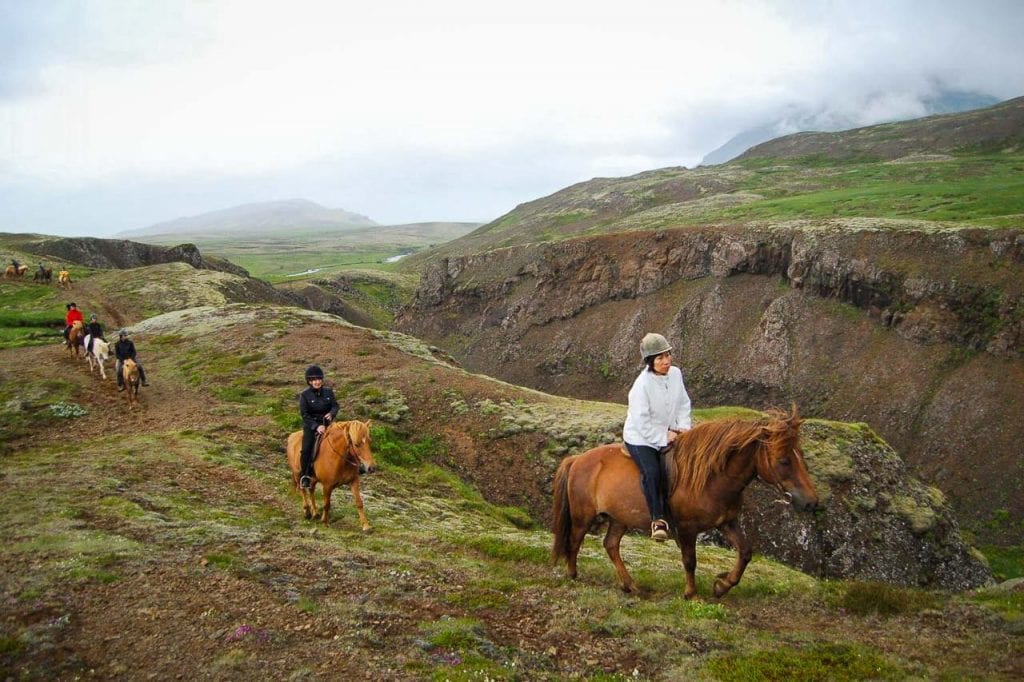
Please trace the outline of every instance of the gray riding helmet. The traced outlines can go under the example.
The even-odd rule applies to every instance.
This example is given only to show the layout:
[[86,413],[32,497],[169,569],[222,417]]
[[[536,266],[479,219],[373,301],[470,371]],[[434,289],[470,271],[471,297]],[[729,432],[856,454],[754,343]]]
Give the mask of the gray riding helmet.
[[640,346],[642,359],[646,360],[646,358],[659,355],[662,353],[672,350],[672,347],[664,336],[656,333],[647,333],[641,341]]

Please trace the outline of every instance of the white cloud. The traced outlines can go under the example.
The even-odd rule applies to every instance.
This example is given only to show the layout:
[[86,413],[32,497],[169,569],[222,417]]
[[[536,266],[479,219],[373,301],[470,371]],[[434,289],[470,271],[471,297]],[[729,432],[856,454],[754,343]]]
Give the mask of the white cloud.
[[[466,219],[488,219],[533,196],[513,195],[482,183],[504,184],[494,157],[518,168],[536,167],[533,187],[524,176],[507,183],[522,192],[551,191],[550,183],[646,169],[650,163],[692,165],[711,149],[742,129],[787,115],[865,124],[923,113],[921,100],[946,87],[1012,97],[1024,91],[1024,49],[1017,35],[1024,24],[1024,7],[1011,2],[939,3],[883,2],[638,2],[522,2],[504,6],[468,1],[404,2],[155,2],[151,3],[79,2],[32,7],[33,3],[0,5],[0,78],[0,202],[12,205],[0,218],[23,229],[45,229],[17,204],[26,188],[54,193],[123,183],[183,188],[190,176],[234,190],[195,190],[211,200],[244,201],[276,198],[253,195],[274,186],[318,200],[342,196],[377,220],[400,203],[409,207],[396,220],[430,219],[480,202],[456,200],[459,190],[492,197],[493,205]],[[402,176],[405,163],[464,168],[452,175],[467,186],[445,189],[431,202],[427,173]],[[127,227],[179,215],[115,214],[107,208],[107,221]],[[421,199],[417,205],[389,196],[401,182]],[[362,200],[334,183],[365,188]],[[310,196],[302,187],[321,188],[321,196]]]

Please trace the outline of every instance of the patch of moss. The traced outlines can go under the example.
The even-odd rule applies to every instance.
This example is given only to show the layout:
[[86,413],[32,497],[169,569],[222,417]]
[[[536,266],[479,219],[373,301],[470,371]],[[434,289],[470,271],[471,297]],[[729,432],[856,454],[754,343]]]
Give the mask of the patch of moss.
[[845,589],[841,590],[833,603],[851,613],[862,615],[874,614],[883,615],[895,615],[911,613],[927,609],[936,609],[942,606],[942,598],[935,594],[879,582],[870,582],[852,581],[845,584]]
[[891,510],[907,521],[914,533],[920,535],[933,528],[938,518],[935,509],[909,495],[882,493],[881,498],[887,502]]

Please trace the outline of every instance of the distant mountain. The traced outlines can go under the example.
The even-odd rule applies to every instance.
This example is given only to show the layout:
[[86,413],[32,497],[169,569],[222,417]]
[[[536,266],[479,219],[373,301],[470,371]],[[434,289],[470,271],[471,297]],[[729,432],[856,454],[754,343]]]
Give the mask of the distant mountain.
[[[704,166],[721,164],[736,158],[755,146],[776,138],[807,131],[832,132],[861,127],[847,116],[838,116],[833,112],[792,112],[775,120],[738,133],[725,143],[704,156],[699,165]],[[992,106],[1000,102],[998,98],[988,95],[955,91],[947,91],[935,97],[923,99],[925,116],[963,112]],[[873,122],[878,124],[895,122],[908,119],[892,119]]]
[[205,236],[299,232],[309,230],[344,230],[377,226],[376,222],[367,217],[341,209],[331,209],[304,199],[251,203],[159,223],[144,228],[122,232],[118,236],[133,237],[164,235],[186,236],[191,235]]

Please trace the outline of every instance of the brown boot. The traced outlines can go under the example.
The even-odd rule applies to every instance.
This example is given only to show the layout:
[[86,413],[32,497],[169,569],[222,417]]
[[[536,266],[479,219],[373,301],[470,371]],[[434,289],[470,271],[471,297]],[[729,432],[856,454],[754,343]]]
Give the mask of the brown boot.
[[668,526],[664,520],[659,519],[653,522],[651,528],[651,538],[657,541],[663,542],[669,539]]

